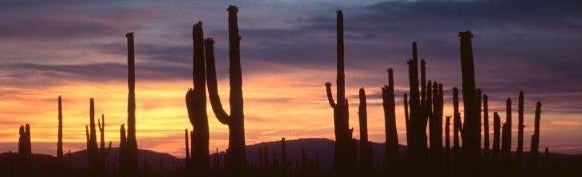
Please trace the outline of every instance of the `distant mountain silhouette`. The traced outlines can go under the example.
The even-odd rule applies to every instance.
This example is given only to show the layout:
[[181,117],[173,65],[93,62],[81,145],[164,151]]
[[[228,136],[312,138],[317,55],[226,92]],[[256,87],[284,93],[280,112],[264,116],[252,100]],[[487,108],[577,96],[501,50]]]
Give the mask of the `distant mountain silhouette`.
[[[293,168],[296,162],[300,162],[302,156],[301,149],[305,148],[306,155],[311,159],[318,154],[322,170],[330,170],[333,164],[334,150],[334,141],[329,139],[319,138],[301,138],[303,139],[286,140],[287,148],[287,152],[292,166]],[[247,152],[249,163],[257,163],[259,158],[258,149],[260,147],[267,147],[270,154],[274,149],[278,160],[280,160],[280,153],[281,141],[273,141],[271,142],[264,142],[247,146]],[[383,163],[384,159],[385,147],[385,143],[380,143],[370,142],[373,149],[373,154],[375,167],[379,168]],[[406,153],[406,147],[401,145],[400,149],[401,153]]]

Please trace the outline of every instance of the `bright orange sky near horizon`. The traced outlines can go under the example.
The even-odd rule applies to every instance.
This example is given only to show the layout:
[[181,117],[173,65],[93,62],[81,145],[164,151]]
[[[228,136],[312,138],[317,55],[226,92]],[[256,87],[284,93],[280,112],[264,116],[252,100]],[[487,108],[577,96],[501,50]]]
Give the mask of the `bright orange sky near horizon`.
[[[115,147],[119,139],[119,126],[125,123],[127,115],[127,87],[125,83],[106,82],[97,84],[89,83],[71,83],[60,86],[49,87],[45,90],[34,90],[22,95],[11,97],[0,102],[0,117],[17,117],[17,119],[3,119],[0,128],[0,142],[15,144],[9,148],[3,147],[2,151],[15,150],[19,124],[31,123],[32,130],[33,152],[54,154],[56,135],[57,118],[56,97],[60,94],[63,98],[63,112],[65,149],[78,150],[82,149],[85,141],[84,125],[88,124],[88,99],[94,97],[96,102],[96,114],[105,114],[106,122],[106,141],[112,141]],[[263,74],[244,77],[244,85],[246,137],[247,145],[265,141],[277,141],[283,137],[288,139],[307,138],[326,138],[333,139],[332,111],[325,98],[323,84],[307,84],[313,74],[322,74],[326,77],[334,77],[334,72],[324,72],[304,71],[298,72],[280,71],[277,75]],[[140,147],[170,154],[181,157],[184,153],[183,130],[192,128],[188,120],[184,100],[185,91],[190,87],[189,81],[177,82],[142,82],[138,80],[136,89],[137,101],[137,134]],[[384,142],[384,123],[381,102],[376,96],[368,99],[369,124],[369,136],[373,142]],[[580,126],[580,122],[574,122],[556,117],[549,118],[544,115],[542,121],[542,146],[555,146],[561,142],[552,141],[553,136],[565,134],[559,127]],[[228,142],[228,128],[217,121],[209,105],[208,107],[211,136],[211,149],[225,150]],[[352,99],[350,106],[351,126],[355,129],[354,138],[358,138],[357,101],[354,97],[358,88],[349,86],[348,94]],[[397,120],[400,143],[405,144],[405,130],[402,122],[403,112],[401,98],[397,97]],[[228,103],[228,86],[226,80],[220,80],[219,89],[223,102]],[[533,101],[526,104],[526,124],[532,125]],[[450,96],[446,96],[445,115],[451,115],[452,110]],[[368,97],[379,91],[378,86],[367,86]],[[490,102],[492,110],[500,109],[500,102]],[[526,136],[531,136],[531,126],[526,126]],[[397,86],[397,91],[407,87]],[[503,118],[505,112],[499,111]],[[530,138],[525,138],[527,145]],[[41,146],[34,146],[37,142]]]

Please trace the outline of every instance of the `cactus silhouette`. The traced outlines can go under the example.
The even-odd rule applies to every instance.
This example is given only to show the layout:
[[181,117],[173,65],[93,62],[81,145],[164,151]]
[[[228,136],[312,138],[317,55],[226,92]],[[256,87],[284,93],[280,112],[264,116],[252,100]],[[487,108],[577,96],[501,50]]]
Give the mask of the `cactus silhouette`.
[[348,171],[355,167],[355,149],[352,142],[352,131],[354,130],[349,128],[349,107],[348,102],[345,96],[345,83],[344,60],[344,51],[343,28],[343,12],[339,9],[337,12],[337,82],[336,80],[337,88],[337,100],[334,102],[331,89],[331,83],[325,83],[327,96],[330,106],[333,108],[334,120],[335,146],[334,161],[333,167],[337,171]]
[[386,139],[385,150],[386,154],[387,166],[389,173],[394,174],[398,174],[400,157],[398,141],[398,135],[396,127],[395,105],[394,82],[393,70],[394,69],[390,68],[387,70],[388,74],[388,85],[382,88],[382,95],[384,112],[385,124],[385,135]]
[[105,140],[105,118],[103,113],[100,121],[98,118],[98,127],[100,134],[100,144],[98,152],[98,163],[99,173],[105,173],[106,169],[106,160],[108,155],[111,150],[112,143],[111,140],[108,144],[107,148],[106,149]]
[[[435,165],[439,165],[441,163],[442,155],[442,145],[443,147],[442,138],[443,131],[442,128],[442,116],[443,108],[442,85],[437,82],[433,82],[432,87],[432,105],[428,105],[428,107],[432,107],[432,112],[433,113],[429,112],[430,118],[429,122],[430,142],[430,151],[431,159],[434,161]],[[429,100],[428,96],[426,100]],[[427,85],[427,87],[431,87]],[[430,91],[431,89],[427,89]],[[431,103],[426,103],[429,104]]]
[[60,95],[58,98],[58,130],[57,134],[58,138],[57,143],[57,161],[58,167],[62,169],[64,164],[63,155],[63,142],[62,140],[63,136],[62,127],[63,129],[62,115],[62,100]]
[[241,38],[238,31],[238,25],[237,16],[238,8],[235,6],[229,6],[228,9],[229,42],[229,56],[230,66],[229,70],[230,82],[230,115],[227,114],[222,107],[217,88],[217,81],[213,51],[207,50],[206,58],[207,70],[207,80],[210,102],[215,115],[221,123],[228,125],[230,134],[229,139],[229,146],[227,150],[226,163],[226,168],[232,172],[243,171],[246,167],[246,154],[243,105],[242,82],[240,55],[240,40]]
[[189,119],[193,127],[191,158],[193,169],[200,173],[206,172],[209,168],[209,136],[208,119],[206,111],[206,83],[205,54],[204,50],[206,46],[206,55],[210,55],[207,57],[213,57],[213,45],[212,39],[203,40],[202,22],[199,22],[193,26],[192,34],[193,36],[193,47],[194,51],[193,60],[193,81],[194,89],[188,89],[186,96],[186,103]]
[[27,124],[24,126],[20,125],[19,130],[18,155],[17,162],[19,162],[17,166],[21,170],[24,172],[29,171],[32,167],[32,160],[31,137],[30,126],[31,125]]
[[481,124],[479,108],[479,103],[477,99],[476,91],[475,74],[474,61],[473,57],[471,39],[473,36],[471,32],[467,31],[459,33],[460,41],[460,56],[462,72],[462,84],[464,111],[464,120],[462,141],[463,147],[463,156],[466,161],[465,164],[466,168],[464,169],[467,175],[478,172],[478,165],[481,149],[480,142],[481,144]]
[[[425,166],[424,162],[426,161],[427,151],[427,139],[426,130],[428,118],[426,112],[425,114],[426,109],[425,105],[422,105],[421,101],[426,102],[425,96],[421,99],[419,91],[418,68],[418,59],[417,46],[416,42],[412,42],[412,59],[407,62],[409,70],[409,90],[410,98],[408,105],[410,108],[409,126],[410,136],[408,144],[408,156],[409,166],[408,170],[411,175],[416,176],[421,175],[425,172],[414,169],[413,167],[420,166]],[[427,85],[424,81],[425,76],[421,76],[422,85]],[[425,67],[421,65],[421,69],[425,69]],[[421,75],[425,73],[425,71],[421,71]]]
[[510,159],[511,155],[511,147],[512,139],[511,141],[512,135],[512,117],[511,112],[512,114],[511,99],[507,97],[506,104],[506,122],[503,124],[502,129],[502,143],[501,147],[504,160],[508,161]]
[[94,104],[94,100],[92,97],[89,102],[89,122],[88,131],[86,125],[86,133],[88,133],[89,134],[85,136],[88,137],[87,146],[87,153],[88,157],[87,157],[89,165],[90,170],[94,173],[97,172],[97,168],[99,165],[99,152],[97,141],[96,129],[95,124],[95,115]]
[[538,153],[540,138],[540,132],[541,106],[542,106],[541,102],[538,101],[536,105],[535,116],[534,133],[531,138],[531,143],[530,158],[532,162],[536,163],[538,159],[539,151]]
[[138,161],[137,156],[137,152],[136,127],[136,117],[135,112],[136,108],[135,97],[135,67],[134,44],[134,37],[133,33],[127,33],[126,36],[128,44],[128,60],[127,58],[128,66],[128,103],[127,134],[127,146],[126,150],[127,164],[127,168],[128,172],[132,173],[136,172],[138,167],[137,165]]
[[359,161],[360,170],[365,171],[369,171],[373,166],[373,153],[371,144],[368,139],[367,116],[367,107],[366,94],[364,88],[360,88],[359,93],[359,116],[360,138],[360,148]]
[[523,160],[523,155],[524,127],[524,92],[522,91],[520,91],[518,101],[518,131],[517,146],[516,157],[518,162],[521,163]]

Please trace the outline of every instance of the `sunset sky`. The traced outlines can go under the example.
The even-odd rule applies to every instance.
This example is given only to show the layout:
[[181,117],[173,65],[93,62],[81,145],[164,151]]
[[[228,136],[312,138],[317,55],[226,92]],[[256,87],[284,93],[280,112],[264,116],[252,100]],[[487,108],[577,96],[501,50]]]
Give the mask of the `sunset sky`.
[[[330,81],[335,85],[336,45],[335,10],[344,9],[345,26],[347,94],[350,101],[350,122],[358,138],[357,109],[358,88],[364,87],[368,94],[369,135],[372,141],[384,142],[384,125],[379,88],[387,82],[386,68],[394,68],[397,96],[397,121],[401,144],[406,144],[401,97],[408,89],[408,75],[406,61],[411,56],[410,45],[413,40],[419,42],[419,55],[427,61],[428,79],[442,81],[445,89],[445,116],[452,114],[452,87],[461,85],[457,32],[469,30],[475,35],[473,39],[477,84],[489,97],[491,113],[498,110],[504,121],[504,101],[508,96],[514,100],[514,121],[517,116],[517,97],[520,90],[525,91],[526,150],[532,133],[535,102],[542,101],[541,147],[549,146],[551,151],[563,153],[582,153],[582,14],[582,1],[511,0],[399,1],[300,0],[186,1],[0,1],[0,152],[17,150],[18,126],[31,123],[33,153],[56,154],[57,96],[63,97],[65,151],[85,149],[84,125],[89,123],[89,98],[95,98],[96,113],[106,115],[106,139],[117,146],[119,138],[119,127],[127,119],[127,77],[125,32],[135,32],[137,117],[138,147],[168,153],[180,157],[184,156],[183,134],[185,128],[192,129],[187,117],[184,97],[187,89],[192,87],[192,24],[202,20],[205,36],[215,39],[219,88],[224,105],[228,110],[228,85],[227,6],[233,4],[239,7],[246,135],[247,144],[297,138],[333,138],[333,113],[326,100],[324,83]],[[218,122],[208,105],[211,136],[210,148],[224,150],[228,142],[228,128]]]

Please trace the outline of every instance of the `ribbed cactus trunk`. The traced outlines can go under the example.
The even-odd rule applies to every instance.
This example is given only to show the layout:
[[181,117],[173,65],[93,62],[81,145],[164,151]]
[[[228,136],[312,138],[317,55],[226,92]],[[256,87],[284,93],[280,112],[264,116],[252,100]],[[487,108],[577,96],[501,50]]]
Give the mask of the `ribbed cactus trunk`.
[[[217,119],[222,123],[228,125],[230,134],[229,139],[229,146],[227,150],[226,163],[226,168],[232,172],[240,172],[246,169],[247,162],[246,157],[245,135],[244,126],[243,98],[242,89],[242,79],[240,57],[240,40],[241,38],[239,34],[237,16],[238,8],[235,6],[229,6],[227,10],[229,13],[228,17],[229,37],[229,55],[230,65],[229,69],[230,85],[230,116],[223,110],[218,93],[215,65],[215,60],[213,55],[206,54],[207,74],[207,80],[210,102]],[[213,51],[207,51],[207,53],[213,53]]]
[[334,116],[335,150],[333,167],[338,172],[345,171],[349,171],[355,167],[355,148],[352,142],[352,129],[349,128],[349,107],[348,102],[345,96],[345,84],[344,61],[344,51],[343,28],[343,12],[340,10],[337,11],[337,82],[336,80],[337,88],[337,97],[335,103],[331,91],[331,83],[325,83],[327,96],[330,106],[333,108]]
[[63,136],[62,127],[63,129],[62,114],[62,100],[60,95],[58,98],[58,130],[57,134],[58,138],[57,143],[57,162],[60,169],[61,171],[62,169],[64,164],[63,153],[63,142],[62,140]]
[[208,171],[209,167],[209,134],[208,119],[206,111],[206,79],[205,52],[208,58],[213,58],[213,44],[214,42],[211,38],[204,41],[203,34],[202,23],[199,22],[193,26],[192,36],[193,34],[193,48],[194,52],[193,57],[193,81],[194,89],[187,90],[186,99],[186,103],[190,122],[193,127],[191,158],[193,169],[198,173],[204,173]]
[[463,141],[463,154],[465,162],[465,175],[469,175],[478,172],[479,168],[478,168],[481,149],[480,143],[481,139],[481,122],[479,108],[479,104],[477,99],[475,77],[475,72],[474,63],[471,40],[473,36],[469,31],[459,33],[460,41],[460,56],[462,72],[462,85],[464,110]]
[[128,60],[127,58],[128,66],[128,105],[127,132],[127,163],[127,167],[130,172],[136,172],[138,167],[137,151],[136,128],[136,117],[135,112],[136,108],[135,97],[135,66],[134,43],[134,38],[133,33],[127,33],[126,36],[128,44]]
[[367,116],[367,105],[366,94],[364,88],[360,88],[359,93],[359,113],[358,111],[359,117],[360,139],[360,145],[359,164],[361,172],[368,172],[373,166],[373,154],[372,147],[368,139]]
[[538,153],[540,138],[540,132],[541,106],[542,106],[541,102],[537,102],[536,107],[535,114],[534,133],[531,138],[531,143],[530,158],[533,163],[536,163],[538,159],[539,151]]
[[518,163],[521,163],[523,160],[523,153],[524,133],[524,92],[520,90],[518,101],[518,130],[517,145],[516,158]]
[[484,138],[484,153],[486,157],[489,157],[490,153],[490,140],[489,115],[488,100],[488,96],[485,94],[484,93],[482,97],[483,111],[483,126],[484,132],[483,130]]
[[385,147],[387,166],[388,173],[393,174],[399,174],[399,167],[400,157],[398,139],[398,135],[396,127],[395,105],[394,82],[393,70],[394,69],[390,68],[387,70],[388,74],[388,85],[382,88],[382,95],[384,112],[385,122],[385,143],[386,141]]

